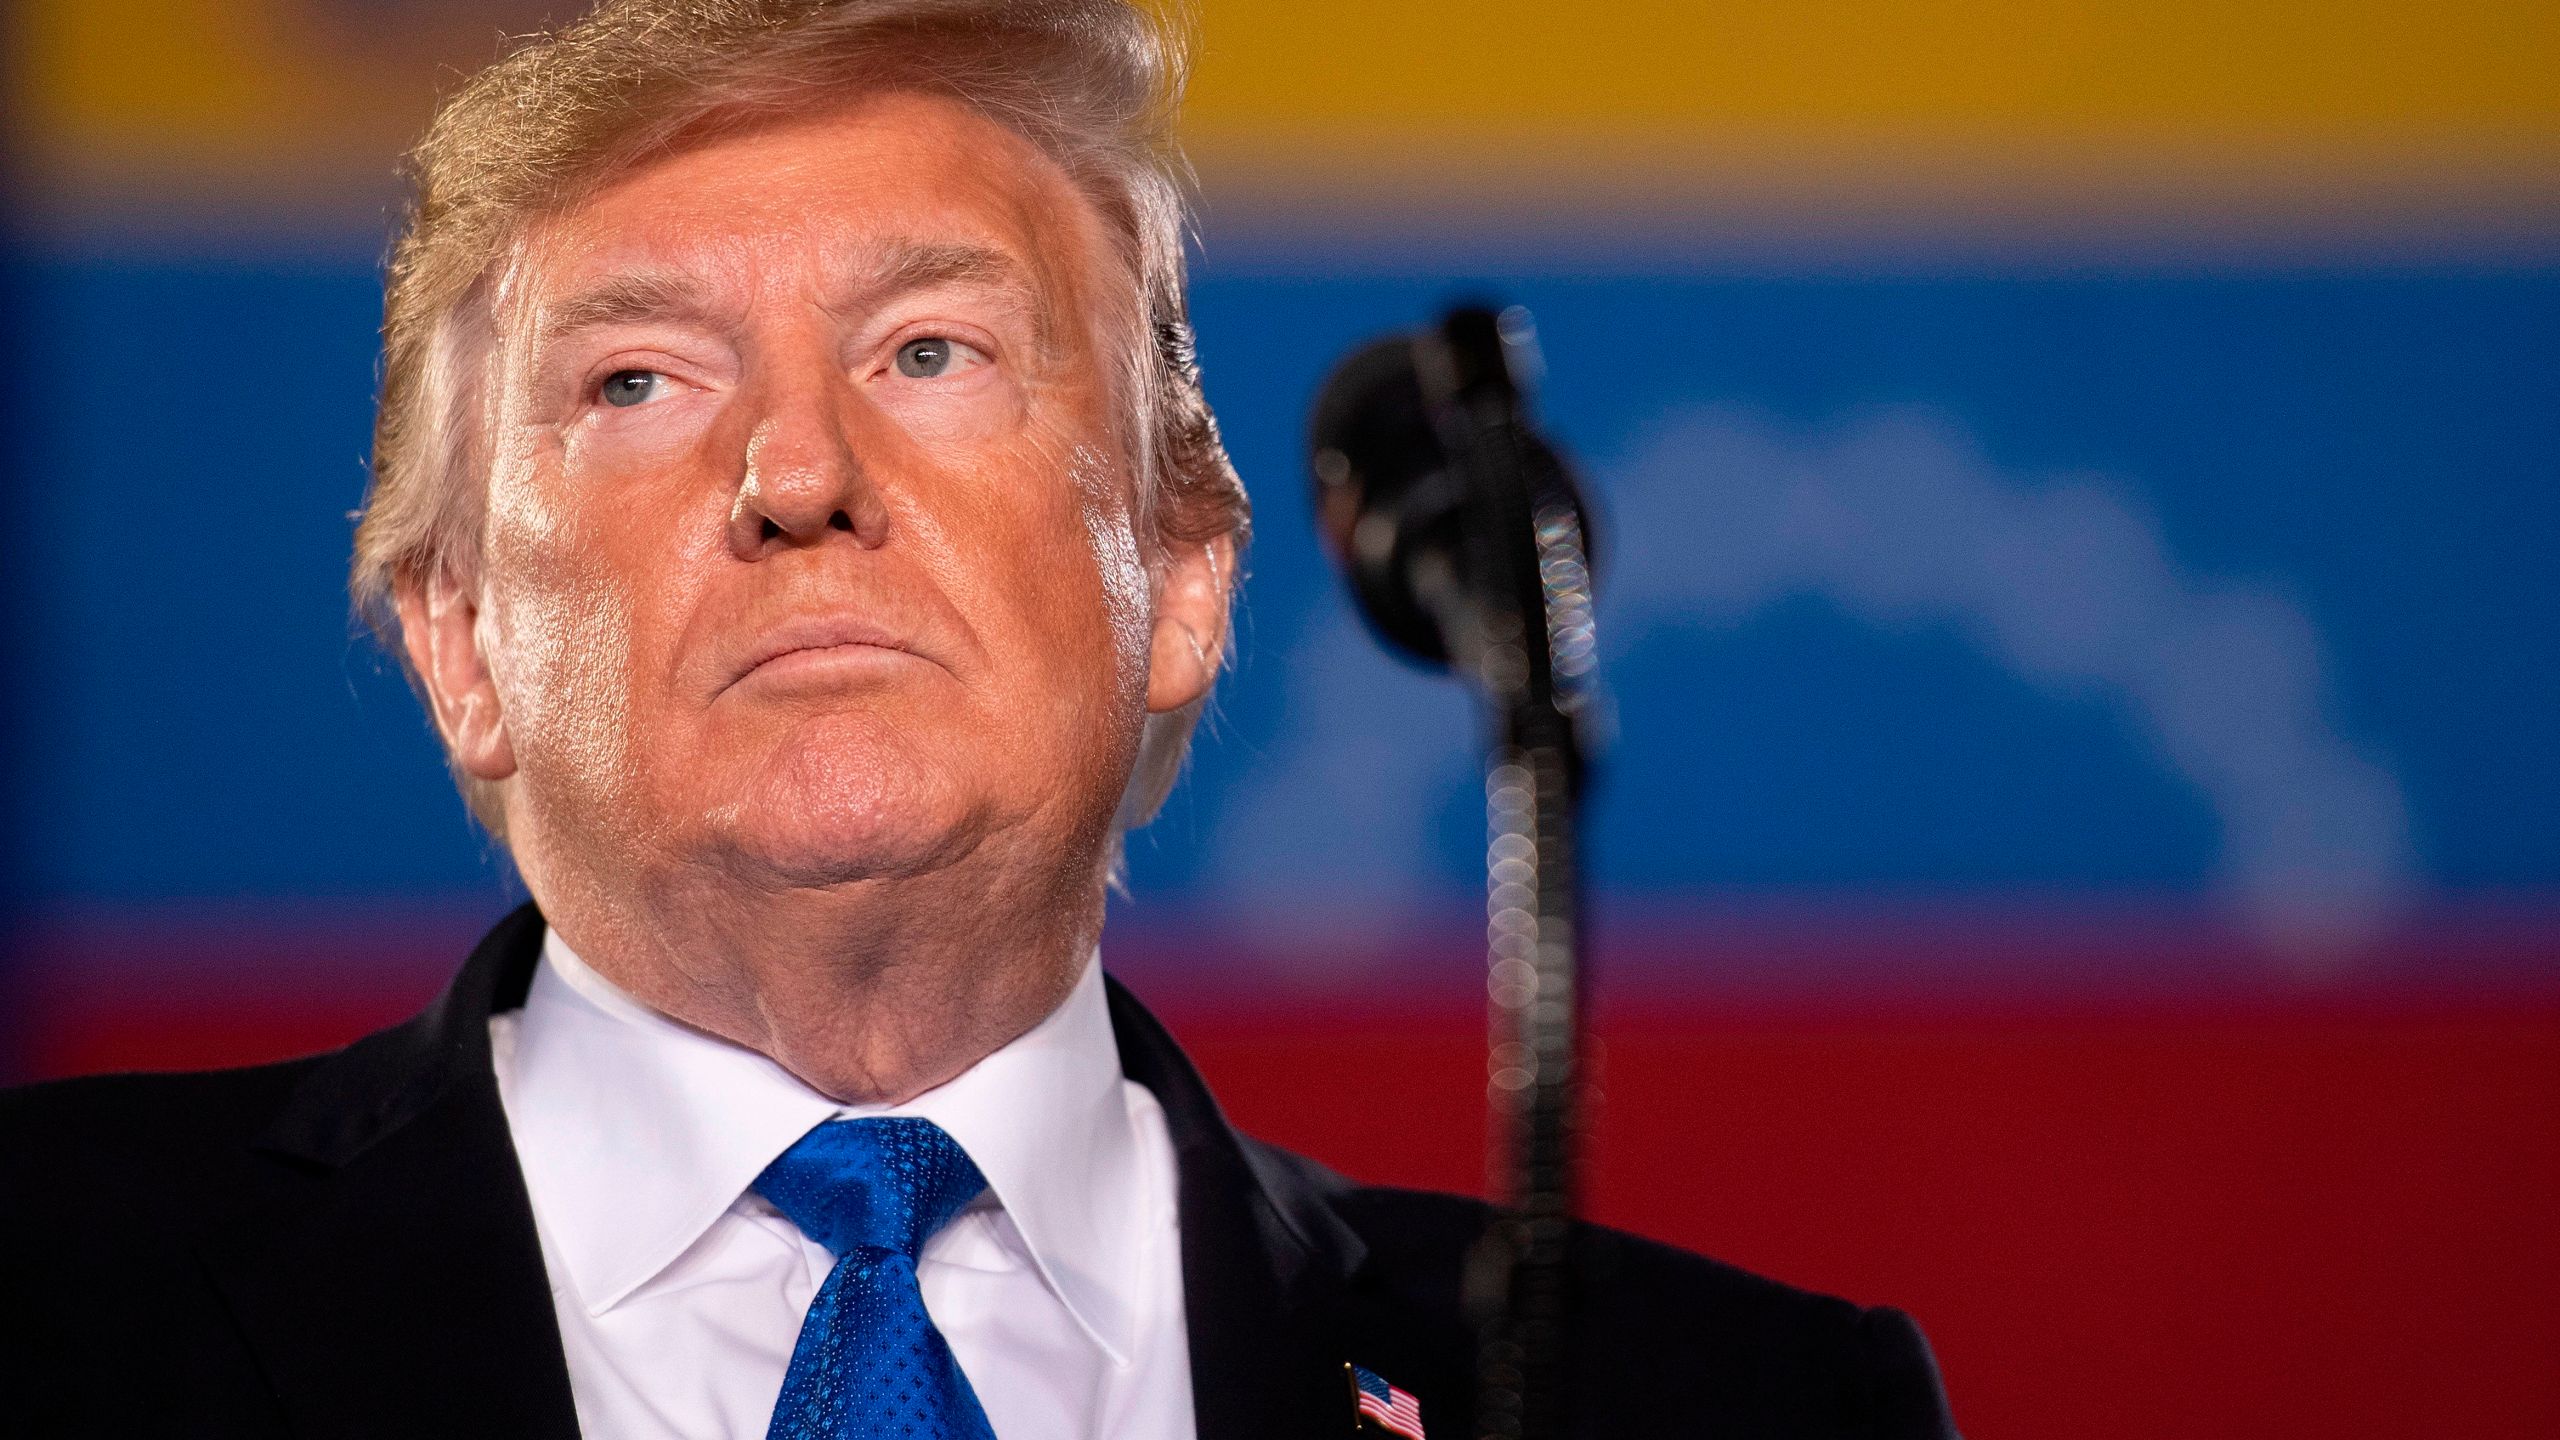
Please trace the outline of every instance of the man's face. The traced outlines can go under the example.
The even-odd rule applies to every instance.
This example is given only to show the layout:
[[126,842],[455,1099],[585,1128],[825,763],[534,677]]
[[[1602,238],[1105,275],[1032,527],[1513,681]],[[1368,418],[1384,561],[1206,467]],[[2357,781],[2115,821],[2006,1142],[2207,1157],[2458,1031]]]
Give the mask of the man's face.
[[[1064,857],[1096,855],[1149,709],[1172,709],[1205,691],[1224,620],[1189,600],[1166,609],[1133,529],[1133,477],[1113,427],[1112,351],[1096,318],[1117,278],[1093,209],[1045,158],[1013,134],[945,100],[888,95],[839,114],[729,139],[648,165],[534,231],[498,288],[492,467],[479,594],[409,621],[468,630],[484,675],[446,653],[421,663],[466,771],[507,780],[510,831],[540,838],[542,867],[631,875],[671,862],[715,865],[752,886],[807,885],[928,871],[990,846]],[[487,692],[478,723],[447,690]]]

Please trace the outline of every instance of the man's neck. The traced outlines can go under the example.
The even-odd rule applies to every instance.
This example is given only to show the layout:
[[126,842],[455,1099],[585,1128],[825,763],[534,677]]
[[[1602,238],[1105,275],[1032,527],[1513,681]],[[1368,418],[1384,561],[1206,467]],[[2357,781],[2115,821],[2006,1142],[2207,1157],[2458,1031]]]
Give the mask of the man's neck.
[[766,1054],[810,1085],[842,1103],[897,1103],[944,1083],[1040,1022],[1067,997],[1099,937],[1104,910],[1099,860],[1081,875],[1014,871],[983,864],[813,888],[755,889],[708,870],[609,883],[565,865],[527,866],[525,878],[550,923],[590,966],[635,998],[679,1021]]

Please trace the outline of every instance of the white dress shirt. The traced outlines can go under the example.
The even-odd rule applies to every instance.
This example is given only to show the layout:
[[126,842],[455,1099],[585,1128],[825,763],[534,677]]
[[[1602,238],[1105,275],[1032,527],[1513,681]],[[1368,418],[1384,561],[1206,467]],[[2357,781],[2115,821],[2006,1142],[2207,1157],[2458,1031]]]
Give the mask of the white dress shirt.
[[990,1189],[924,1245],[916,1268],[924,1300],[1002,1440],[1194,1440],[1178,1240],[1175,1154],[1155,1097],[1121,1073],[1097,958],[1054,1014],[945,1085],[898,1106],[842,1106],[761,1054],[693,1029],[645,1007],[588,967],[552,934],[523,1009],[491,1018],[497,1079],[537,1223],[582,1431],[609,1440],[764,1436],[807,1308],[834,1258],[749,1188],[762,1169],[814,1125],[842,1116],[915,1115],[935,1121],[962,1146],[988,1179]]

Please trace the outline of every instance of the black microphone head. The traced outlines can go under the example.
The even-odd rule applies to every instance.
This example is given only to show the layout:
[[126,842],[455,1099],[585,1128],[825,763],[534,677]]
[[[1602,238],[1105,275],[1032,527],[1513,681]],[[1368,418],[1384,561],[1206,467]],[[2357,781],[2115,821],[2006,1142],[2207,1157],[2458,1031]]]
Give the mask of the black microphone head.
[[1487,480],[1453,457],[1451,446],[1472,447],[1480,469],[1487,426],[1510,455],[1533,511],[1560,504],[1588,528],[1582,500],[1566,464],[1529,425],[1526,393],[1541,366],[1526,311],[1471,305],[1451,309],[1432,330],[1384,337],[1353,351],[1328,377],[1314,405],[1309,439],[1319,533],[1345,574],[1364,619],[1391,647],[1433,667],[1451,663],[1452,647],[1422,589],[1487,598],[1496,584],[1469,543],[1468,525],[1483,522]]
[[1397,335],[1373,341],[1344,358],[1321,388],[1312,414],[1311,445],[1319,533],[1347,578],[1364,619],[1391,645],[1432,666],[1448,664],[1450,652],[1437,620],[1412,590],[1412,571],[1418,548],[1433,547],[1452,559],[1459,544],[1456,486],[1446,477],[1447,461],[1425,397],[1411,336]]

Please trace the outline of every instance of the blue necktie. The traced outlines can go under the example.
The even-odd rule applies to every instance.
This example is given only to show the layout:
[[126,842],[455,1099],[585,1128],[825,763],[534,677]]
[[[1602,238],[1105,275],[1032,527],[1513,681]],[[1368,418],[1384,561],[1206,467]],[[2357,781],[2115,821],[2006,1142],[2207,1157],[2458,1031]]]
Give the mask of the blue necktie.
[[835,1120],[817,1126],[764,1170],[754,1187],[806,1233],[839,1258],[806,1314],[768,1432],[769,1440],[993,1440],[992,1430],[969,1382],[925,1310],[914,1268],[922,1244],[986,1187],[985,1179],[957,1142],[933,1122],[913,1117]]

